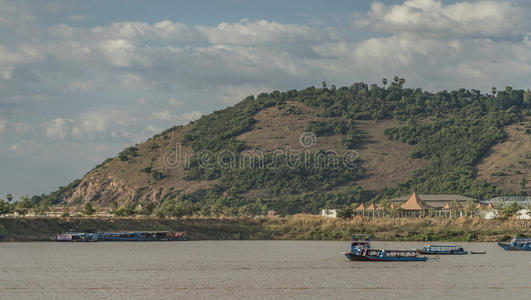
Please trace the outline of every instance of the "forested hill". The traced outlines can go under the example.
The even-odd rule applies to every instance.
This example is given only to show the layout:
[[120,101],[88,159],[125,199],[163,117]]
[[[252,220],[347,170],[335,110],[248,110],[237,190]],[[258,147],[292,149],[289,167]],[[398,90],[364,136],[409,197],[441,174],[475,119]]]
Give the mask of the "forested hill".
[[[404,88],[404,79],[396,78],[389,85],[385,79],[381,85],[360,83],[338,88],[323,83],[322,88],[310,87],[302,90],[278,91],[248,97],[234,106],[215,112],[187,125],[169,129],[143,143],[127,149],[96,167],[83,178],[51,194],[33,197],[34,202],[45,201],[56,203],[81,204],[88,202],[103,206],[123,206],[125,210],[142,206],[177,215],[193,213],[216,214],[260,213],[269,208],[281,213],[315,212],[324,207],[337,207],[363,201],[375,201],[415,191],[419,193],[453,193],[482,198],[503,194],[524,194],[530,192],[531,136],[530,110],[531,106],[531,92],[507,88],[487,94],[465,89],[432,93],[419,89]],[[258,165],[246,155],[263,155]]]

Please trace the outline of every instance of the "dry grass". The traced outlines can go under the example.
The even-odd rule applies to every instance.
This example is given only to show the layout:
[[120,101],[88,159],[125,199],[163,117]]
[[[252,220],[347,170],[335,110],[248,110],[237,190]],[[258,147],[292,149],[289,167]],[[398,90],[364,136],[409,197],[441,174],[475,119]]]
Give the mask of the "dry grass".
[[386,241],[398,240],[419,241],[494,241],[505,240],[515,235],[531,235],[531,223],[527,220],[491,220],[462,218],[456,219],[361,219],[347,220],[328,218],[312,215],[264,218],[248,218],[226,217],[215,218],[193,217],[178,219],[138,218],[60,218],[0,218],[0,241],[24,241],[53,240],[55,234],[73,230],[81,232],[158,230],[179,231],[186,231],[191,239],[198,240],[240,239],[253,240],[275,239],[288,240],[348,240],[352,234],[361,233],[371,234],[372,239]]
[[426,160],[418,159],[411,159],[409,155],[413,147],[405,143],[390,140],[383,134],[386,128],[401,126],[405,125],[405,122],[386,120],[384,121],[356,121],[357,127],[362,133],[364,137],[364,143],[358,151],[361,157],[366,163],[366,167],[368,171],[368,177],[356,182],[361,186],[368,189],[380,189],[386,186],[392,186],[405,181],[412,175],[413,171],[428,164]]
[[[490,153],[477,165],[478,177],[491,183],[504,190],[517,192],[524,191],[531,193],[531,135],[525,133],[526,128],[531,128],[531,120],[527,118],[527,122],[511,125],[505,128],[506,137],[505,141],[492,147]],[[522,189],[521,185],[522,177],[527,179],[526,189]]]
[[[345,135],[337,135],[326,137],[317,137],[316,144],[308,148],[300,147],[299,138],[305,131],[310,120],[327,120],[318,116],[319,109],[310,107],[298,102],[288,102],[284,109],[273,107],[261,111],[254,116],[257,121],[255,128],[251,131],[243,134],[238,137],[248,145],[269,154],[278,149],[284,150],[288,145],[292,150],[308,150],[312,153],[318,150],[332,150],[342,154],[345,150],[340,141]],[[412,174],[414,170],[426,165],[426,160],[412,159],[409,156],[412,146],[396,141],[389,140],[383,133],[386,128],[405,125],[404,122],[388,120],[382,121],[370,121],[360,120],[356,122],[356,127],[363,136],[363,143],[357,150],[368,171],[368,177],[355,183],[367,189],[380,189],[386,186],[391,186],[406,181]],[[297,115],[286,115],[286,109],[290,106],[298,108],[301,113]],[[261,194],[257,191],[249,193],[249,197],[255,194]]]

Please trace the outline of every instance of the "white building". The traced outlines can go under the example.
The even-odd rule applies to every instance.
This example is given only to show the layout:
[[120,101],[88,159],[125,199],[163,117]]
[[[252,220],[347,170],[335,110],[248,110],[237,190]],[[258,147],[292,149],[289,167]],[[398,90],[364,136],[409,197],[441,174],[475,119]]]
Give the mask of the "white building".
[[517,219],[521,219],[530,220],[531,218],[531,210],[527,209],[521,209],[515,214],[516,218]]
[[328,217],[336,218],[337,216],[337,210],[335,209],[322,209],[321,212],[321,216]]

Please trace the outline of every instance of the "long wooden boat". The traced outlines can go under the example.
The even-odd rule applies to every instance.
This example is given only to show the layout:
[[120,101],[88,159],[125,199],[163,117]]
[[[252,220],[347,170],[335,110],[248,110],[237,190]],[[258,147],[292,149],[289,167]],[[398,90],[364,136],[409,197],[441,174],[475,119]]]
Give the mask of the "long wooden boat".
[[344,254],[348,259],[352,261],[426,261],[428,257],[418,256],[416,249],[408,250],[397,250],[375,249],[363,249],[365,250],[358,253],[354,253],[350,252]]
[[69,232],[61,234],[57,234],[55,240],[59,242],[86,242],[109,241],[117,241],[121,242],[128,241],[184,241],[188,240],[185,232],[152,231],[140,231],[138,232],[109,232],[89,233]]
[[510,243],[502,243],[498,242],[497,244],[502,248],[507,251],[531,251],[531,238],[517,237],[516,237],[512,239]]
[[464,248],[460,246],[442,245],[432,245],[428,244],[423,247],[423,249],[419,249],[415,250],[420,254],[429,255],[464,255],[469,253],[463,249]]
[[395,250],[375,249],[371,249],[370,242],[370,235],[353,235],[351,241],[351,251],[343,254],[350,260],[353,261],[426,261],[428,258],[419,256],[416,250]]
[[57,234],[55,240],[58,242],[97,242],[98,240],[98,234],[89,233],[71,232],[65,232],[67,233]]

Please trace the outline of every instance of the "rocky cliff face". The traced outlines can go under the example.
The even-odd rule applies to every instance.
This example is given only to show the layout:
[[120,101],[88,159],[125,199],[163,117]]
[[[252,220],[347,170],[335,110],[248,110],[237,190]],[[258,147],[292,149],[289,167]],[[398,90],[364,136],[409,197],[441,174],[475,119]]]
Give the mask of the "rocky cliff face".
[[181,141],[185,133],[189,131],[192,125],[174,128],[154,137],[143,143],[132,148],[128,148],[117,157],[108,160],[85,175],[79,184],[69,192],[64,199],[64,203],[78,204],[89,202],[99,205],[105,206],[111,203],[123,204],[133,201],[151,200],[155,201],[171,195],[176,195],[182,193],[193,193],[199,190],[208,188],[214,181],[189,181],[184,179],[185,173],[184,166],[186,153],[190,154],[190,147],[181,145]]

